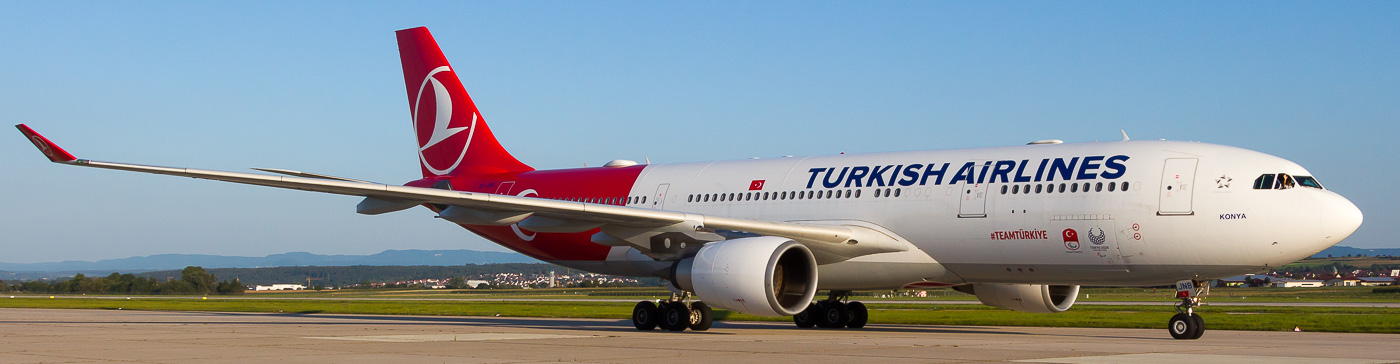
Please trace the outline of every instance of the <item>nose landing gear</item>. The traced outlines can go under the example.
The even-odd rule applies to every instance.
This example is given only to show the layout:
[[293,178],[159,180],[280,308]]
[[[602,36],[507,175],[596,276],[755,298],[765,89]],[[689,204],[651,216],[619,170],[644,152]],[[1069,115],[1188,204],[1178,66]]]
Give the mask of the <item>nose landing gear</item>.
[[862,328],[868,321],[868,311],[863,303],[849,300],[850,291],[832,291],[827,299],[815,302],[806,309],[794,317],[794,323],[800,328],[810,328],[816,326],[827,328]]
[[1187,340],[1199,339],[1203,334],[1205,329],[1202,317],[1198,314],[1194,313],[1194,309],[1200,306],[1203,299],[1209,292],[1209,285],[1199,281],[1184,280],[1177,282],[1177,297],[1182,301],[1175,306],[1178,313],[1169,320],[1168,331],[1174,339]]

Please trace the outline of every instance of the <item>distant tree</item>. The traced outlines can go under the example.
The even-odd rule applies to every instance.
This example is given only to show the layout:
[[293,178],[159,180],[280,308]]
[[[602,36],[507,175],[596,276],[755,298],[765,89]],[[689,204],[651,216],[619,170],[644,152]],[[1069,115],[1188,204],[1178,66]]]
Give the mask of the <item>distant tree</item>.
[[195,294],[195,286],[186,280],[170,280],[165,282],[161,282],[154,293],[165,294]]
[[12,288],[7,284],[4,281],[0,280],[0,292],[9,292]]
[[448,288],[453,289],[463,289],[468,288],[465,277],[454,277],[449,279],[447,283]]
[[192,293],[205,294],[216,291],[217,278],[208,272],[204,268],[196,266],[188,266],[182,271],[181,280],[190,284],[192,289]]

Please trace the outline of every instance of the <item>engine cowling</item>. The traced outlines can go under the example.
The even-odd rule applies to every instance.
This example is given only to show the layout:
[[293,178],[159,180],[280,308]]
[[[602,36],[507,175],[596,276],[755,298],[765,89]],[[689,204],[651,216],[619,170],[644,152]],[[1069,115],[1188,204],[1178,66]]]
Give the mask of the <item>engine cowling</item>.
[[1041,285],[1019,284],[990,284],[976,283],[971,285],[956,286],[955,290],[976,295],[983,304],[990,306],[1034,313],[1055,313],[1067,311],[1076,301],[1080,286],[1076,285]]
[[800,243],[782,237],[754,237],[734,239],[705,244],[694,257],[679,260],[673,267],[671,280],[678,288],[694,293],[710,306],[760,316],[790,316],[801,312],[810,304],[817,290],[817,264],[811,251]]

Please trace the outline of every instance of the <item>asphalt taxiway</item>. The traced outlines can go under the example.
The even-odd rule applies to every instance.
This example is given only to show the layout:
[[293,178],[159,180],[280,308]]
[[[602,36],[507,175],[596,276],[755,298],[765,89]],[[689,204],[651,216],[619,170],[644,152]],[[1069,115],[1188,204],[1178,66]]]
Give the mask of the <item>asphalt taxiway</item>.
[[1288,332],[1208,331],[1203,339],[1192,341],[1171,340],[1165,330],[1074,328],[872,325],[860,330],[795,329],[790,323],[721,322],[708,332],[639,332],[624,320],[518,318],[178,312],[110,310],[0,309],[0,363],[75,363],[108,362],[155,363],[217,362],[340,363],[518,363],[567,361],[605,363],[670,362],[892,362],[1167,363],[1400,363],[1400,346],[1390,345],[1398,335]]

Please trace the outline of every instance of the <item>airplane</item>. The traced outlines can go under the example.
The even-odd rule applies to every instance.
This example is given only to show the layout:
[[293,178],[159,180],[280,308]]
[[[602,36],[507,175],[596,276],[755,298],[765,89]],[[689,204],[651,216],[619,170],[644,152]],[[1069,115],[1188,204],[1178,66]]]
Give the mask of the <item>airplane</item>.
[[1325,188],[1301,165],[1272,155],[1224,145],[1160,140],[1129,140],[1074,143],[1046,139],[1014,146],[661,164],[614,160],[597,167],[539,171],[514,158],[497,140],[429,31],[423,27],[396,31],[422,177],[397,186],[285,169],[255,168],[264,174],[153,166],[79,159],[22,123],[16,126],[52,163],[159,174],[363,197],[356,212],[373,216],[423,206],[444,220],[510,249],[553,264],[602,274],[664,278],[674,294],[668,299],[638,302],[631,318],[637,330],[708,330],[716,308],[763,316],[792,316],[797,327],[862,328],[870,316],[863,302],[851,300],[851,291],[947,287],[976,296],[985,305],[1027,312],[1058,313],[1072,308],[1081,286],[1177,286],[1177,312],[1167,324],[1175,339],[1198,339],[1204,334],[1204,320],[1194,311],[1209,293],[1208,280],[1266,270],[1307,257],[1348,237],[1362,224],[1362,212],[1346,198]]

